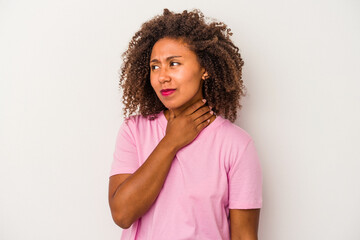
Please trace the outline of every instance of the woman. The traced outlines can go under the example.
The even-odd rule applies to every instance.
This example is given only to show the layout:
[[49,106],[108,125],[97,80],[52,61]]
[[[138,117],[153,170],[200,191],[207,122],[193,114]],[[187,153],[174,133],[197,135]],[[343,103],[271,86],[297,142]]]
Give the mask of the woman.
[[[124,63],[121,70],[120,84],[123,89],[123,97],[124,109],[128,116],[118,132],[109,185],[109,203],[114,222],[123,229],[122,239],[149,239],[153,240],[170,239],[257,239],[257,234],[260,210],[262,203],[262,183],[261,170],[254,143],[248,133],[234,124],[241,95],[245,96],[241,72],[243,62],[237,48],[230,39],[231,32],[224,23],[217,22],[207,23],[199,9],[191,12],[174,13],[164,8],[163,15],[158,16],[143,24],[140,30],[133,37],[124,56]],[[141,114],[129,116],[137,111]]]

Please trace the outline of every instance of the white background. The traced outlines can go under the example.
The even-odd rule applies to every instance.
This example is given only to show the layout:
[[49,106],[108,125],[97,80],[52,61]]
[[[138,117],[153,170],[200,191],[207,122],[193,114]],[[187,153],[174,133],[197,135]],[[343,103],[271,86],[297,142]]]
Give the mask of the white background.
[[259,237],[264,240],[303,240],[307,239],[348,240],[360,240],[359,220],[360,212],[360,160],[359,156],[360,90],[360,2],[355,0],[319,1],[308,0],[296,1],[281,0],[267,1],[182,1],[178,2],[160,1],[87,1],[83,0],[41,1],[0,0],[0,240],[120,239],[121,231],[112,221],[107,200],[108,177],[117,131],[123,120],[121,98],[121,93],[118,89],[118,72],[121,62],[121,55],[132,36],[143,22],[162,12],[164,6],[174,11],[198,8],[207,16],[223,21],[232,29],[234,42],[238,45],[245,63],[243,76],[249,95],[243,99],[243,106],[236,123],[250,133],[256,144],[261,161],[264,179],[264,202],[261,214]]

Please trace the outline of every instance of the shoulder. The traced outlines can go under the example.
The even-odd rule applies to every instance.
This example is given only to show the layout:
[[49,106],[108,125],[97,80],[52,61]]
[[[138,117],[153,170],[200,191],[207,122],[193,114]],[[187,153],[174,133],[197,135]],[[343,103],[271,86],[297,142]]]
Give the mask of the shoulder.
[[252,137],[246,130],[232,122],[226,119],[224,119],[222,124],[219,127],[216,132],[216,141],[223,150],[224,154],[226,152],[230,158],[237,158],[242,155],[253,141]]
[[231,142],[239,144],[247,144],[250,140],[251,142],[252,138],[250,134],[245,130],[239,126],[234,123],[233,123],[227,119],[225,119],[220,116],[217,116],[221,118],[222,122],[222,123],[219,127],[219,128],[216,132],[218,136],[222,138],[227,142]]
[[159,128],[159,124],[158,123],[159,119],[158,115],[154,115],[150,117],[148,116],[137,115],[133,115],[124,119],[124,121],[121,128],[125,129],[130,132],[134,135],[141,135],[152,132]]
[[125,124],[129,126],[130,127],[136,126],[147,125],[150,123],[156,122],[157,118],[157,115],[154,115],[154,117],[151,117],[147,116],[147,117],[140,115],[133,115],[126,118],[125,119],[123,124]]
[[223,142],[221,146],[223,148],[225,156],[227,157],[228,169],[230,169],[236,165],[242,163],[246,163],[246,166],[252,166],[258,164],[256,148],[255,147],[255,143],[251,135],[245,130],[239,126],[233,123],[228,120],[225,120],[218,132],[221,132],[221,141]]
[[213,133],[211,140],[215,150],[219,152],[221,158],[224,159],[227,171],[229,171],[236,163],[240,163],[239,159],[241,159],[244,154],[248,148],[248,147],[252,145],[253,140],[251,135],[244,129],[236,124],[220,116],[221,124],[211,132]]

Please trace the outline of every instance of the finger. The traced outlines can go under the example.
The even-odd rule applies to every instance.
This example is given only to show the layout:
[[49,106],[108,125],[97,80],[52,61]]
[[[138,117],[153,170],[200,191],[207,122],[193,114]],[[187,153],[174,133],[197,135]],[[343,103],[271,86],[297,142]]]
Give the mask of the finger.
[[198,125],[197,126],[196,128],[198,132],[202,131],[203,129],[209,125],[210,121],[210,119],[207,119],[207,120],[203,122]]
[[212,117],[214,113],[212,112],[214,111],[208,111],[208,112],[204,114],[195,120],[195,124],[198,124],[196,125],[203,123],[205,121],[206,121]]
[[202,106],[206,103],[206,99],[201,99],[203,100],[200,100],[196,102],[192,105],[190,106],[184,111],[185,115],[191,115],[193,113]]
[[211,111],[211,108],[209,106],[205,105],[206,106],[203,106],[194,112],[191,116],[194,121],[196,120],[205,114]]

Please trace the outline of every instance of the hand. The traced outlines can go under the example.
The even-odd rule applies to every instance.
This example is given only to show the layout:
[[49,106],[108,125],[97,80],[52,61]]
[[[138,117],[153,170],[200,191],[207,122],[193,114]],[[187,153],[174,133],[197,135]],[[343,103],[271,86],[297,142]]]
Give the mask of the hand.
[[169,109],[169,118],[166,130],[165,138],[167,138],[168,142],[174,145],[176,150],[178,150],[192,142],[196,137],[205,127],[209,125],[210,119],[213,115],[213,113],[208,105],[207,107],[201,99],[195,103],[187,108],[183,111],[176,117],[171,109]]

